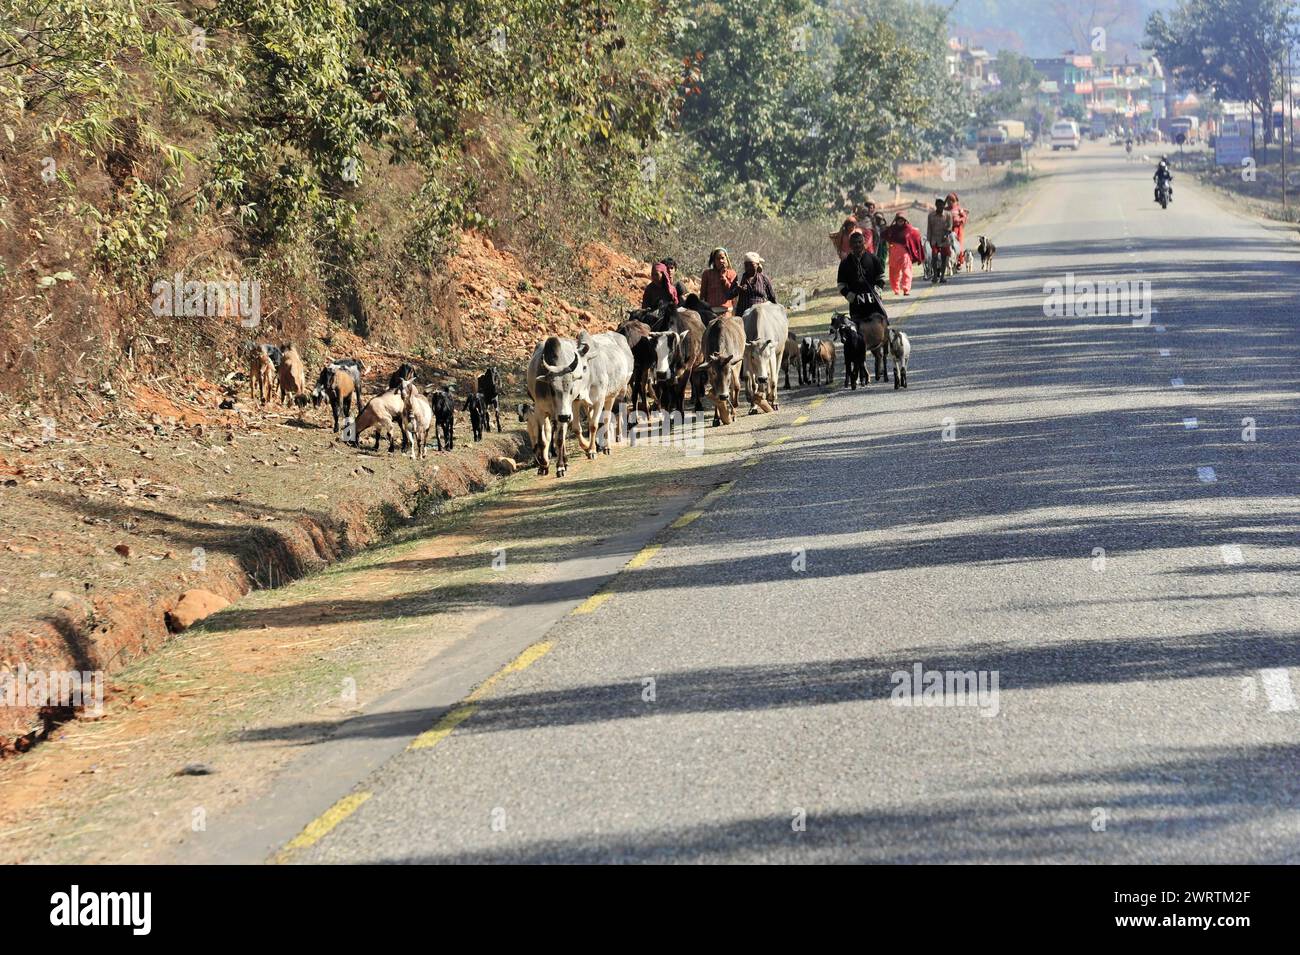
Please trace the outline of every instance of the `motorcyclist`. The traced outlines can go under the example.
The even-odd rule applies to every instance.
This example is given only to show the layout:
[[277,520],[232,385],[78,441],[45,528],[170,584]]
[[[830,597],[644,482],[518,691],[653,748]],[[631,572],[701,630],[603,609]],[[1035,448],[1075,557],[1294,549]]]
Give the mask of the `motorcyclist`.
[[1173,197],[1172,186],[1173,175],[1169,167],[1167,157],[1162,156],[1153,176],[1156,185],[1154,194],[1156,203],[1160,201],[1160,193],[1162,185],[1167,185],[1168,189],[1168,200],[1172,201]]

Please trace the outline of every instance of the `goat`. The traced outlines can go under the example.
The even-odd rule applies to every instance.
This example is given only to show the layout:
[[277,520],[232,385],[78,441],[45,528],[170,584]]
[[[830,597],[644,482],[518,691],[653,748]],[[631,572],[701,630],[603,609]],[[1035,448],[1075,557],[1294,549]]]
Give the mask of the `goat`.
[[322,369],[311,395],[312,405],[317,407],[322,400],[329,399],[334,422],[334,430],[336,434],[340,429],[339,410],[342,405],[345,419],[352,416],[351,410],[354,397],[357,411],[361,410],[362,395],[361,388],[361,376],[365,368],[359,360],[351,358],[330,361]]
[[388,389],[399,389],[403,382],[416,380],[417,376],[416,370],[412,364],[408,363],[403,363],[389,376],[388,383]]
[[259,398],[263,406],[274,394],[277,372],[275,359],[271,355],[279,356],[279,350],[273,346],[255,344],[250,347],[249,356],[250,401]]
[[907,388],[907,368],[911,349],[910,340],[905,333],[896,329],[889,329],[889,350],[894,360],[894,388]]
[[402,382],[398,390],[402,400],[402,428],[407,440],[403,443],[409,446],[412,460],[423,459],[426,453],[427,438],[434,421],[434,411],[430,400],[423,395],[412,379],[407,379]]
[[391,429],[394,424],[401,425],[405,404],[399,389],[389,389],[370,399],[357,417],[350,443],[359,446],[363,434],[371,428],[376,428],[374,451],[378,450],[381,439],[385,434],[388,438],[390,453],[396,449],[396,443],[393,439]]
[[488,406],[482,393],[475,392],[466,398],[464,408],[468,412],[474,442],[482,441],[484,426],[487,425],[490,432],[490,423],[488,419]]
[[816,383],[815,372],[816,342],[810,337],[806,336],[800,340],[799,347],[800,372],[801,382],[809,382]]
[[825,340],[816,341],[808,339],[811,344],[813,370],[810,377],[814,384],[820,383],[820,370],[825,367],[826,373],[826,383],[830,384],[833,380],[835,368],[835,349],[833,341]]
[[[497,432],[501,431],[499,404],[501,390],[499,376],[495,367],[490,367],[477,378],[477,393],[481,395],[485,406],[483,423],[487,424],[487,417],[486,410],[491,409],[495,417]],[[491,430],[489,425],[486,430]]]
[[865,365],[866,351],[866,343],[856,324],[851,321],[844,321],[836,327],[843,345],[845,361],[845,385],[856,391],[860,379],[865,387],[869,382],[869,376]]
[[443,389],[432,393],[429,397],[435,420],[435,438],[437,449],[449,451],[453,450],[454,444],[454,421],[455,407],[454,400],[447,390]]
[[282,359],[278,369],[278,378],[281,402],[287,403],[291,396],[292,402],[300,407],[306,405],[305,369],[301,358],[293,345],[286,342],[282,347]]
[[799,342],[797,336],[792,332],[788,332],[780,360],[780,369],[784,373],[785,389],[790,390],[790,380],[789,371],[791,364],[795,365],[800,386],[807,383],[803,371],[803,366],[799,359]]

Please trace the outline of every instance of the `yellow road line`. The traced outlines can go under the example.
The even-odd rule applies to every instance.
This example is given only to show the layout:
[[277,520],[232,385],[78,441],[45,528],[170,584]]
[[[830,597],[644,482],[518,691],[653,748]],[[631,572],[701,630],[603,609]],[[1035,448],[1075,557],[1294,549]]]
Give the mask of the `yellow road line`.
[[608,591],[600,591],[585,600],[572,611],[573,614],[589,614],[593,612],[597,609],[613,595]]
[[669,526],[673,529],[679,529],[688,525],[703,515],[705,506],[731,489],[735,482],[730,481],[721,485],[702,497],[698,503],[697,507],[683,514]]
[[441,718],[435,726],[416,737],[408,746],[408,750],[415,750],[429,748],[436,745],[448,736],[463,722],[473,715],[477,708],[477,703],[467,703],[455,707]]
[[684,513],[669,526],[673,529],[679,529],[688,525],[701,516],[703,512],[697,508]]
[[370,792],[352,793],[341,799],[305,827],[302,832],[277,853],[273,861],[280,863],[286,861],[291,853],[311,846],[318,842],[352,814],[372,796]]
[[[501,668],[466,697],[466,701],[450,710],[429,730],[416,737],[408,746],[409,751],[433,747],[448,736],[477,710],[477,703],[473,702],[485,695],[489,688],[505,675],[521,671],[529,667],[553,648],[553,642],[542,641],[527,648],[509,663]],[[353,793],[341,799],[305,827],[303,831],[275,855],[274,862],[285,862],[290,854],[319,842],[370,798],[372,792]]]
[[815,410],[825,403],[828,397],[824,395],[817,398],[812,401],[809,406],[810,410]]
[[769,443],[768,447],[775,447],[792,439],[792,435],[784,435],[777,438]]
[[514,660],[496,672],[466,697],[466,701],[474,701],[484,696],[489,688],[505,675],[521,671],[525,669],[552,649],[553,643],[549,641],[543,641],[528,647]]
[[741,464],[742,468],[747,468],[755,466],[759,461],[761,455],[757,453],[753,453]]
[[805,414],[800,416],[793,421],[793,425],[797,426],[801,425],[805,423],[809,420],[809,415]]
[[649,545],[644,548],[628,562],[625,569],[637,569],[643,566],[651,560],[661,549],[662,545],[655,544]]

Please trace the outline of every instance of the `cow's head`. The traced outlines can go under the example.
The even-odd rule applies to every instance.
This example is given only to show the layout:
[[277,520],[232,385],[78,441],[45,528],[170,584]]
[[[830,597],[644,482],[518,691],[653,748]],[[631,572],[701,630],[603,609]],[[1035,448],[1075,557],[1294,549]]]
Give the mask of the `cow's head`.
[[539,386],[544,386],[552,397],[552,410],[559,422],[566,423],[573,420],[573,403],[578,391],[578,384],[587,374],[587,355],[590,349],[589,341],[581,340],[576,344],[551,335],[544,344],[538,370]]
[[765,384],[768,379],[769,363],[767,359],[775,355],[774,342],[770,340],[764,340],[746,341],[744,355],[744,366],[747,372],[760,384]]
[[722,355],[715,351],[706,360],[708,391],[719,400],[730,400],[731,367],[741,361],[740,357],[733,355]]
[[677,331],[653,332],[650,337],[654,345],[654,363],[653,367],[656,380],[663,381],[670,377],[672,370],[672,360],[676,350],[680,335]]

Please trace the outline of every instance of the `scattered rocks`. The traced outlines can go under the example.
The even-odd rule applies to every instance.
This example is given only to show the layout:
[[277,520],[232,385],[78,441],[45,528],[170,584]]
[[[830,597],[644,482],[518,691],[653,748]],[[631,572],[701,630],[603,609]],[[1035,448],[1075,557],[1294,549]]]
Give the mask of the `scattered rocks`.
[[50,595],[51,600],[60,606],[68,606],[74,602],[75,597],[70,591],[64,590],[55,590]]
[[119,544],[114,546],[114,551],[122,557],[128,559],[132,556],[132,551],[130,546],[126,544]]
[[195,588],[182,593],[175,609],[165,612],[165,621],[169,630],[174,633],[181,632],[215,612],[229,606],[229,600],[207,590]]

